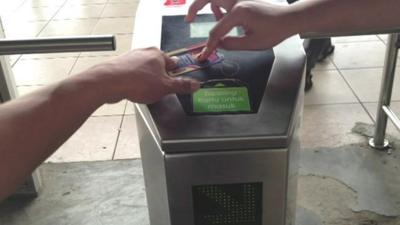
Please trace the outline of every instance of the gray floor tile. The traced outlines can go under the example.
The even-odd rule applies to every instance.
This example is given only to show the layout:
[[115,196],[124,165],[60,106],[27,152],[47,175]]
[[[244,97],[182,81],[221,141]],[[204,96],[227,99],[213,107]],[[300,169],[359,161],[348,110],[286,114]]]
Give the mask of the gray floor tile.
[[314,71],[313,74],[314,74],[313,78],[314,86],[310,90],[306,92],[305,97],[305,105],[326,104],[349,103],[357,103],[358,101],[347,84],[338,71],[334,70],[329,70],[327,71]]
[[385,45],[380,41],[371,41],[371,42],[339,43],[335,45],[336,47],[335,51],[332,57],[332,59],[336,66],[340,69],[364,68],[377,67],[382,67],[383,65],[385,53]]
[[[380,88],[382,73],[382,69],[358,69],[356,70],[343,70],[341,71],[345,78],[349,83],[351,87],[355,92],[357,96],[361,99],[362,102],[377,102],[379,97]],[[392,96],[393,100],[400,100],[400,71],[397,70],[395,79],[394,83],[394,87]]]
[[307,106],[304,109],[303,121],[301,131],[302,148],[311,148],[324,146],[335,147],[350,143],[361,142],[365,140],[358,135],[351,133],[351,130],[354,126],[356,122],[372,123],[372,121],[364,110],[360,104],[342,104],[338,105],[329,105]]
[[114,159],[123,159],[140,158],[140,151],[137,131],[136,122],[135,116],[130,116],[126,115],[124,118],[123,123],[121,128],[121,132],[119,137],[115,154]]
[[115,147],[120,126],[122,118],[122,116],[106,116],[102,117],[90,117],[77,132],[56,151],[47,161],[50,162],[69,162],[86,161],[107,160],[111,160]]

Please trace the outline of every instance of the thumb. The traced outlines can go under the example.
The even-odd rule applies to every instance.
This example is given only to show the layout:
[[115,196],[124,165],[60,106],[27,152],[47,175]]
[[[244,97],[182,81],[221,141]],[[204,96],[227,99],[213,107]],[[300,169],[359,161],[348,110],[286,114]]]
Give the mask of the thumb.
[[173,93],[184,94],[188,94],[192,93],[196,91],[200,88],[200,83],[197,81],[192,79],[182,78],[171,78],[170,81],[170,92]]

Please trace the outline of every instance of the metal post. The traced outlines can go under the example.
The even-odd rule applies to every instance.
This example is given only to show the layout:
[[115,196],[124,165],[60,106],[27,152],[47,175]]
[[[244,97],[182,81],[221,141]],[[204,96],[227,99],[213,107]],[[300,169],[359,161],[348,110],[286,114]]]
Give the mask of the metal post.
[[381,85],[380,94],[377,111],[375,132],[374,137],[369,140],[369,145],[373,148],[380,150],[385,150],[390,147],[388,141],[385,137],[388,117],[382,108],[385,106],[390,106],[393,85],[395,74],[396,65],[398,52],[398,48],[399,34],[391,34],[388,38],[388,42],[387,44],[385,62]]

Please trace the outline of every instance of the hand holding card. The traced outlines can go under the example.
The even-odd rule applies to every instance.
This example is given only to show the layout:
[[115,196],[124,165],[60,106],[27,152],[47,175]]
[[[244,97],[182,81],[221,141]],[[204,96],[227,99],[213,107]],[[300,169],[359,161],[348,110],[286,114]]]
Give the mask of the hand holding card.
[[215,50],[207,59],[203,61],[198,61],[198,57],[205,45],[204,43],[199,45],[191,46],[187,48],[180,49],[166,54],[170,56],[176,61],[177,66],[175,69],[169,72],[169,76],[179,76],[194,71],[203,69],[218,63],[222,62],[224,59],[223,55]]

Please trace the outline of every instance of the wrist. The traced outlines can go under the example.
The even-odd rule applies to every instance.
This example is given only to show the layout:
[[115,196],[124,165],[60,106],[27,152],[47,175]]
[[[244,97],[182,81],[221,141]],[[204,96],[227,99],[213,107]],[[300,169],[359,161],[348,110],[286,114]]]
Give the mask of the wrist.
[[107,102],[110,97],[108,85],[104,80],[108,75],[107,71],[102,71],[101,73],[94,68],[91,68],[83,72],[77,74],[73,76],[61,83],[61,88],[59,88],[61,93],[67,92],[66,97],[71,96],[76,98],[80,102],[86,106],[95,110],[96,109]]
[[310,21],[308,21],[306,10],[303,9],[300,4],[296,3],[294,3],[284,8],[284,19],[282,19],[286,22],[284,24],[289,27],[288,28],[289,35],[302,34],[308,32],[309,32]]
[[103,103],[101,104],[118,102],[124,98],[123,90],[118,79],[115,79],[115,72],[119,68],[111,61],[109,62],[100,64],[93,67],[83,73],[76,76],[81,77],[87,78],[85,80],[86,85],[89,86],[92,91],[92,94],[94,94],[93,99],[97,102]]

